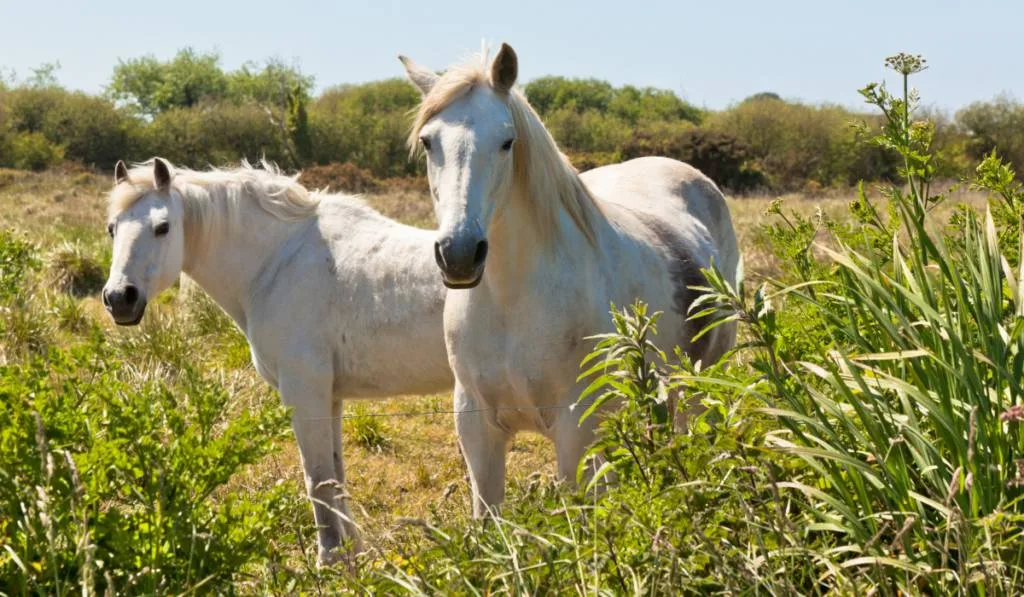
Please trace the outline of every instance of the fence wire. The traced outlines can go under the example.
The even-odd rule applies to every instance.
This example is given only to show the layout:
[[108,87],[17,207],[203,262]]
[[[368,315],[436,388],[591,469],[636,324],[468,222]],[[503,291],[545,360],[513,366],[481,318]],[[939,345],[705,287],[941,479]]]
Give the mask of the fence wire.
[[507,407],[487,408],[459,410],[435,410],[386,413],[381,412],[375,413],[361,413],[327,417],[305,418],[301,420],[311,422],[337,420],[346,420],[368,418],[391,418],[425,416],[455,415],[491,412],[514,411],[520,412],[558,410],[569,410],[573,406],[564,406]]

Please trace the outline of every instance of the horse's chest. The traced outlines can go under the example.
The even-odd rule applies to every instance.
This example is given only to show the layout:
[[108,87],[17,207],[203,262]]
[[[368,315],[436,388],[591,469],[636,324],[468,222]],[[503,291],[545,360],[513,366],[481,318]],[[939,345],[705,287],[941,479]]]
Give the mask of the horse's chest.
[[[460,382],[487,406],[501,409],[522,408],[533,412],[556,406],[565,400],[574,383],[576,370],[585,350],[583,338],[585,332],[576,313],[562,313],[560,317],[546,316],[531,305],[502,309],[487,304],[475,305],[469,303],[446,312],[446,338],[453,368]],[[544,426],[539,419],[533,427]]]

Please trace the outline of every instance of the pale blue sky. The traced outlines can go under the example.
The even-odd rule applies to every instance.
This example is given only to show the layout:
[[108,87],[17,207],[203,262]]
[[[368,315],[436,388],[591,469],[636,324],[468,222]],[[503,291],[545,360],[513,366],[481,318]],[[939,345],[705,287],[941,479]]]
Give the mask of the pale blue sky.
[[924,54],[932,67],[916,79],[926,102],[948,110],[1004,92],[1024,98],[1024,0],[838,1],[607,1],[569,2],[522,0],[333,2],[305,0],[235,2],[186,0],[132,2],[100,0],[0,0],[0,64],[24,77],[39,63],[60,61],[59,80],[68,87],[100,92],[118,59],[148,54],[167,59],[184,46],[220,51],[224,67],[233,68],[245,61],[276,57],[295,63],[316,78],[318,88],[345,82],[360,82],[400,75],[399,52],[437,70],[478,48],[483,37],[493,44],[507,40],[519,53],[521,81],[548,74],[607,79],[614,83],[669,88],[697,105],[719,109],[758,91],[771,90],[789,98],[858,106],[857,87],[884,77],[883,57],[901,50]]

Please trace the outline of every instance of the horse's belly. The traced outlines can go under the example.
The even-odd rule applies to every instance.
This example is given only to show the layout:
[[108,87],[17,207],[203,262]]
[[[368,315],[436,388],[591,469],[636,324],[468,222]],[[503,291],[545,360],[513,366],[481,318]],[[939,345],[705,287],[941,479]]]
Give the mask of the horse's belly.
[[399,338],[381,334],[352,334],[357,338],[347,338],[346,342],[337,344],[333,347],[334,357],[335,394],[349,398],[375,398],[402,395],[421,395],[449,391],[455,380],[448,364],[447,355],[438,329],[436,336],[410,333],[408,338]]

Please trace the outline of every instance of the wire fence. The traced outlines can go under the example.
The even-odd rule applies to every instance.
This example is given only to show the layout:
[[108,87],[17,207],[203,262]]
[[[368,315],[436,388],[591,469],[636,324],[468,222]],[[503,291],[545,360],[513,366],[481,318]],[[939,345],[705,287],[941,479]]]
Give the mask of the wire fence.
[[484,408],[457,410],[433,410],[398,412],[390,413],[383,412],[373,413],[361,413],[327,417],[305,418],[304,421],[348,420],[370,418],[386,418],[409,417],[471,414],[478,413],[511,411],[524,412],[558,410],[569,410],[573,408],[570,404],[560,406],[509,407]]

